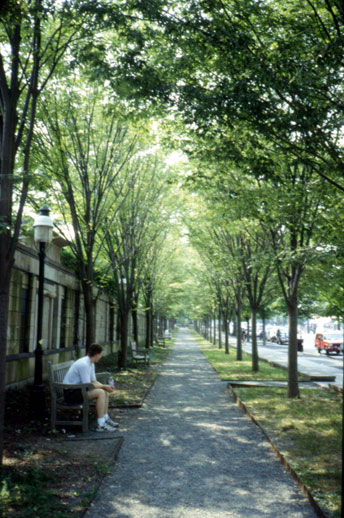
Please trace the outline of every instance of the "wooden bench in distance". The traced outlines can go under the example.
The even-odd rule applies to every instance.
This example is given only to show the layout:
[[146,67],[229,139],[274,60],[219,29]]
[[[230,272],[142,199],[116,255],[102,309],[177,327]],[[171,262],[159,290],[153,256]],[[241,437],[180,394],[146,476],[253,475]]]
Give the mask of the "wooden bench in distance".
[[155,340],[157,345],[160,346],[165,347],[165,338],[162,336],[156,335],[156,339]]
[[149,359],[150,361],[149,354],[149,350],[147,349],[141,349],[137,348],[137,344],[134,340],[132,343],[131,341],[131,348],[133,363],[136,364],[142,363],[145,365],[149,365]]
[[[63,383],[64,378],[71,365],[75,362],[69,361],[55,365],[48,361],[48,372],[51,397],[51,428],[55,429],[57,425],[67,426],[72,425],[82,426],[82,430],[84,433],[88,432],[88,419],[90,403],[88,399],[87,391],[94,388],[92,384],[88,383],[84,384],[75,384],[71,385]],[[64,389],[66,388],[75,389],[80,388],[83,400],[82,404],[69,404],[64,401]],[[75,420],[58,418],[58,413],[68,413],[72,412],[81,414],[81,419]],[[100,383],[107,384],[110,375],[107,371],[102,373],[97,373],[97,379]]]

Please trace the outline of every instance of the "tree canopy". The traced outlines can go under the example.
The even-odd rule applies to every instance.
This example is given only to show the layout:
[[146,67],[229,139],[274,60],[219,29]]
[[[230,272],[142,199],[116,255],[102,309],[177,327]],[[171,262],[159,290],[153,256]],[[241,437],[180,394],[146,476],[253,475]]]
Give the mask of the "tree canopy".
[[[93,288],[104,289],[106,283],[123,317],[121,327],[127,326],[128,312],[141,309],[147,313],[147,347],[151,346],[151,320],[155,314],[166,318],[223,319],[228,350],[228,321],[237,321],[237,360],[241,360],[241,315],[250,313],[253,322],[283,300],[289,319],[289,396],[298,396],[296,347],[298,312],[320,311],[342,319],[342,295],[338,287],[343,279],[343,120],[344,10],[341,0],[199,0],[166,2],[161,0],[96,1],[6,0],[0,8],[0,376],[4,380],[10,273],[19,236],[23,229],[23,216],[35,210],[43,194],[56,214],[60,232],[73,229],[69,238],[89,309],[88,343],[92,340]],[[253,370],[258,367],[253,323]],[[311,304],[310,291],[315,284],[318,291]],[[125,340],[120,361],[125,365]]]

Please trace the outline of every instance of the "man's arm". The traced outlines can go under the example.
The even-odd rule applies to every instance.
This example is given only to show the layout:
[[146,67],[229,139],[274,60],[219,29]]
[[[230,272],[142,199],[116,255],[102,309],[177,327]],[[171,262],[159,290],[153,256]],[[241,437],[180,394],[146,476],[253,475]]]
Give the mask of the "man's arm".
[[115,391],[115,388],[109,385],[104,385],[100,383],[96,380],[92,381],[94,388],[100,388],[104,390],[109,393],[111,393]]

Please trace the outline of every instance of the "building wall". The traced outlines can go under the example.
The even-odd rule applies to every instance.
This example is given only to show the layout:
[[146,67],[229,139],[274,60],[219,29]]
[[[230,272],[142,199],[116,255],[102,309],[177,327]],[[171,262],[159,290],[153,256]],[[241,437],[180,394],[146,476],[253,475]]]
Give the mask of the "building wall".
[[[82,354],[85,352],[85,315],[83,297],[79,281],[72,272],[61,265],[60,258],[60,247],[58,241],[48,246],[45,267],[43,322],[43,376],[47,371],[47,361],[58,363],[76,358],[75,352],[78,347]],[[33,380],[35,363],[34,352],[36,348],[39,264],[37,251],[26,244],[20,244],[17,249],[14,267],[12,271],[9,310],[9,316],[6,365],[6,387],[22,385]],[[116,337],[116,312],[111,307],[111,300],[107,294],[102,293],[97,300],[96,311],[96,342],[103,346],[106,354],[117,350],[118,345],[115,341]],[[144,337],[144,319],[140,320],[140,328]]]

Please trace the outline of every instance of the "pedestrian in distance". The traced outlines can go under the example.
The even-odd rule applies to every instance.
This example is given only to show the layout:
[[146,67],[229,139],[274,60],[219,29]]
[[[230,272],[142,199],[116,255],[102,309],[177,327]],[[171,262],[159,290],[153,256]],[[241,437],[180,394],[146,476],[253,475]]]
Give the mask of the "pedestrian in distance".
[[[87,355],[75,361],[69,369],[63,381],[64,384],[79,384],[90,383],[90,388],[88,391],[88,400],[96,400],[97,432],[112,432],[119,426],[108,416],[109,396],[116,389],[110,385],[103,385],[96,380],[95,369],[95,365],[101,358],[103,350],[101,346],[93,343],[90,347]],[[64,395],[65,401],[70,404],[75,404],[82,403],[81,389],[64,389]]]

